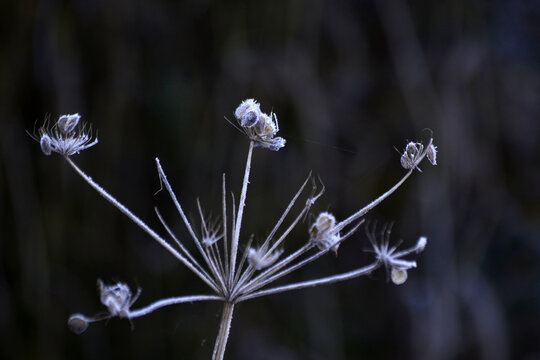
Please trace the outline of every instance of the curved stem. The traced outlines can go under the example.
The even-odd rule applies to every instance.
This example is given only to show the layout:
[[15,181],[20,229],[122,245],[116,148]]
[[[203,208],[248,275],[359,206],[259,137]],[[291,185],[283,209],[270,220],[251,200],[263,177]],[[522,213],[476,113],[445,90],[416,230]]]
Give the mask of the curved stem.
[[151,304],[143,308],[135,310],[130,310],[127,317],[131,319],[149,314],[150,313],[159,308],[176,304],[185,303],[189,302],[189,303],[201,301],[219,301],[224,299],[220,296],[214,295],[192,295],[190,296],[185,296],[162,299]]
[[434,139],[430,139],[430,140],[424,151],[418,158],[415,163],[415,167],[411,168],[397,183],[384,193],[371,202],[367,205],[346,219],[337,224],[335,228],[336,233],[340,231],[346,226],[364,215],[379,204],[400,187],[414,171],[426,155],[429,147],[432,143]]

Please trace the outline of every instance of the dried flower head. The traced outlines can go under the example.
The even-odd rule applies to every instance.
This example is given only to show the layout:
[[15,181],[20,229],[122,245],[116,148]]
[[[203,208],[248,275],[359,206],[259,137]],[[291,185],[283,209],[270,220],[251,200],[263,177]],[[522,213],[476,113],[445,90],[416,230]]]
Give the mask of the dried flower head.
[[421,170],[417,166],[419,160],[422,154],[424,147],[421,143],[415,142],[409,142],[406,146],[400,160],[402,167],[408,170],[415,168]]
[[93,146],[98,143],[97,137],[92,139],[91,129],[87,130],[85,125],[79,126],[80,114],[72,114],[70,115],[62,115],[54,125],[50,128],[47,119],[43,126],[39,129],[38,134],[30,134],[32,138],[40,142],[41,151],[46,155],[50,155],[53,151],[64,156],[71,156]]
[[127,284],[119,282],[112,285],[106,285],[98,278],[97,284],[100,295],[100,302],[107,307],[111,316],[128,317],[130,307],[137,299],[140,293],[140,288],[134,297]]
[[423,251],[427,243],[427,238],[423,236],[419,238],[415,246],[401,251],[396,251],[399,245],[399,243],[392,247],[389,246],[389,240],[391,232],[391,225],[385,225],[380,233],[380,240],[377,240],[377,235],[375,232],[376,224],[371,229],[366,225],[366,234],[372,245],[372,250],[375,254],[378,262],[383,264],[388,272],[390,272],[390,278],[397,286],[405,282],[407,278],[407,270],[417,267],[416,261],[406,260],[401,258],[414,252],[419,253]]
[[272,111],[269,115],[261,111],[259,103],[253,99],[246,99],[240,104],[235,111],[235,117],[242,130],[255,145],[261,147],[274,151],[278,150],[285,146],[286,140],[280,137],[274,137],[279,130],[279,127],[277,117]]
[[[52,127],[44,125],[34,137],[45,154],[56,152],[66,157],[66,162],[96,191],[168,251],[210,288],[211,294],[177,296],[161,299],[139,309],[131,309],[140,294],[140,288],[135,295],[124,282],[106,285],[99,279],[97,283],[101,302],[107,308],[107,312],[90,317],[77,313],[68,318],[68,326],[76,333],[83,333],[88,327],[89,323],[115,317],[131,320],[150,313],[165,306],[198,301],[220,301],[224,303],[220,326],[212,357],[217,360],[223,360],[235,306],[241,302],[260,297],[289,291],[341,282],[369,274],[384,265],[388,275],[395,284],[403,284],[407,279],[407,271],[417,266],[415,261],[403,259],[407,255],[423,251],[427,242],[426,237],[420,237],[414,247],[401,251],[389,245],[390,227],[384,227],[378,240],[374,227],[366,231],[376,257],[369,265],[359,267],[353,270],[309,280],[271,286],[276,281],[304,267],[330,251],[336,252],[343,241],[356,232],[364,220],[364,216],[399,188],[418,166],[425,156],[432,164],[436,163],[436,148],[430,140],[426,147],[416,142],[408,143],[401,157],[401,165],[409,170],[395,185],[369,203],[339,222],[331,213],[321,212],[309,228],[309,240],[301,244],[294,250],[282,256],[284,245],[292,231],[309,216],[311,208],[325,190],[317,191],[316,183],[310,174],[293,196],[262,244],[257,247],[251,247],[252,237],[245,246],[240,243],[243,232],[243,223],[254,145],[276,151],[285,146],[285,139],[276,136],[279,129],[276,113],[262,113],[259,105],[254,99],[247,99],[240,104],[234,114],[239,127],[251,140],[248,153],[239,201],[232,194],[232,208],[228,205],[225,178],[223,174],[222,193],[222,211],[218,223],[206,218],[198,201],[198,208],[201,219],[201,233],[195,231],[170,184],[158,158],[155,158],[160,181],[170,197],[195,246],[195,253],[176,236],[156,208],[157,215],[173,244],[153,229],[116,199],[74,163],[70,156],[97,143],[80,123],[80,116],[76,114],[62,115]],[[304,206],[297,206],[299,197],[307,195]],[[304,191],[311,178],[312,186],[311,193]],[[247,249],[240,260],[238,255],[241,248]]]

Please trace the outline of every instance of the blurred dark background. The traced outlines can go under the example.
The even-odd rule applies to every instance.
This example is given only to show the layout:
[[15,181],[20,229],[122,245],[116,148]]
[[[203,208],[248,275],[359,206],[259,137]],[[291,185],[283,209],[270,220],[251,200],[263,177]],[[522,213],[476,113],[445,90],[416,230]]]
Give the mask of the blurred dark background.
[[[145,305],[162,297],[209,292],[201,282],[154,241],[89,188],[57,154],[47,157],[27,134],[47,116],[79,112],[99,135],[100,144],[72,158],[91,176],[159,232],[164,233],[152,209],[157,205],[182,239],[189,240],[166,194],[161,191],[153,160],[158,155],[186,211],[195,217],[198,196],[207,212],[220,212],[221,173],[226,172],[230,190],[239,195],[248,141],[226,121],[243,98],[253,97],[261,101],[263,112],[276,111],[287,146],[278,152],[255,150],[243,235],[265,236],[310,170],[324,181],[326,192],[312,212],[329,210],[342,219],[383,192],[404,174],[394,147],[401,150],[408,140],[427,140],[431,128],[440,151],[437,168],[427,165],[366,218],[395,222],[392,239],[412,246],[420,234],[429,237],[428,246],[404,285],[388,284],[384,271],[341,284],[271,296],[240,304],[235,311],[227,359],[540,359],[540,120],[540,1],[404,1],[299,1],[39,1],[19,0],[0,3],[0,357],[4,359],[210,359],[222,308],[219,303],[197,303],[169,307],[135,320],[133,332],[128,321],[115,319],[93,325],[80,337],[69,332],[65,322],[72,312],[92,314],[102,310],[95,287],[97,277],[109,282],[120,280],[144,290],[137,304]],[[328,256],[285,280],[305,280],[369,264],[373,255],[363,252],[368,243],[362,229],[342,246],[338,257]],[[308,222],[298,226],[285,249],[292,250],[307,240]]]

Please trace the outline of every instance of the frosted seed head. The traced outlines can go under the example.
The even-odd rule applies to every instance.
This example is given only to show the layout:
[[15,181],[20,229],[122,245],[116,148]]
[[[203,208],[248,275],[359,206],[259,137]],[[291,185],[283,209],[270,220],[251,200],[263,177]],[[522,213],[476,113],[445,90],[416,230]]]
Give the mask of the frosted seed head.
[[426,155],[429,161],[432,165],[437,165],[436,158],[437,152],[437,148],[435,145],[431,144],[430,144],[427,149]]
[[79,122],[80,118],[80,116],[77,112],[76,114],[69,114],[60,116],[58,120],[57,125],[58,128],[62,133],[67,134],[71,133],[76,127]]
[[391,279],[394,284],[399,285],[403,284],[407,279],[408,277],[407,272],[405,269],[401,269],[396,267],[393,267],[391,271]]
[[260,110],[260,105],[253,99],[246,99],[240,104],[235,111],[235,117],[242,130],[251,141],[253,141],[255,147],[260,147],[274,151],[277,151],[285,146],[286,140],[280,137],[274,137],[279,130],[276,114],[272,112],[268,115]]
[[112,316],[118,316],[123,317],[127,314],[131,305],[132,293],[128,286],[124,283],[119,282],[113,285],[105,285],[99,278],[97,282],[98,289],[100,293],[100,302],[108,308],[109,312]]
[[423,145],[419,143],[409,142],[406,147],[400,159],[402,167],[409,170],[417,167],[417,161],[421,154],[423,150]]
[[40,145],[42,152],[46,155],[51,155],[52,151],[51,138],[45,133],[41,135],[40,141]]
[[71,315],[68,320],[68,326],[70,330],[76,334],[80,334],[84,332],[88,327],[89,325],[89,321],[84,315],[77,313],[72,315]]

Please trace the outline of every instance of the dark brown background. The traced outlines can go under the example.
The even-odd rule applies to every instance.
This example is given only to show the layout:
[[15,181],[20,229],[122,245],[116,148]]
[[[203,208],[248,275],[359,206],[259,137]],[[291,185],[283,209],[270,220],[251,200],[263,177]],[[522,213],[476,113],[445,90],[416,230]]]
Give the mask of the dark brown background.
[[[540,211],[539,30],[540,1],[317,1],[4,1],[0,6],[0,358],[13,359],[210,359],[221,310],[218,303],[188,304],[166,308],[134,321],[134,332],[124,319],[95,324],[81,337],[68,332],[65,319],[73,312],[94,313],[102,309],[95,288],[96,279],[121,280],[144,289],[138,304],[147,304],[161,297],[208,292],[205,287],[167,252],[90,189],[57,155],[46,157],[25,132],[46,116],[78,112],[99,131],[99,145],[72,158],[91,176],[155,228],[162,231],[152,209],[157,204],[183,239],[188,239],[165,193],[160,193],[153,157],[159,156],[186,211],[194,216],[198,195],[206,209],[218,214],[222,173],[226,171],[231,188],[238,196],[248,141],[224,120],[245,97],[258,98],[264,111],[276,111],[287,146],[277,153],[256,150],[246,212],[244,240],[252,233],[263,238],[310,169],[321,177],[328,190],[313,211],[329,210],[342,219],[388,188],[403,174],[395,147],[402,149],[407,140],[427,139],[426,127],[433,130],[439,150],[439,167],[426,166],[367,218],[396,222],[392,238],[412,245],[420,234],[430,239],[406,285],[398,287],[386,282],[384,271],[342,284],[257,299],[237,306],[227,355],[228,359],[540,359]],[[301,280],[344,271],[369,263],[366,238],[362,229],[341,248],[337,259],[331,255],[291,276],[289,280]],[[291,238],[288,249],[306,241],[308,224],[301,224]]]

